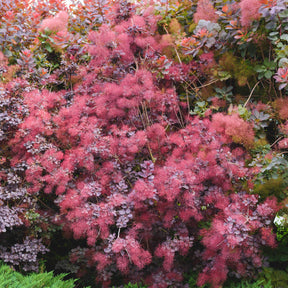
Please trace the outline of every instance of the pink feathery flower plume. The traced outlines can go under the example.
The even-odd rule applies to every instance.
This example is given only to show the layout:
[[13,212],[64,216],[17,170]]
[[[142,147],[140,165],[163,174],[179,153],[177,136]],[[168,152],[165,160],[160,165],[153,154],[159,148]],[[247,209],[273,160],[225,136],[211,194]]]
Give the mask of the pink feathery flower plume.
[[201,20],[212,21],[210,22],[216,23],[219,17],[216,12],[210,0],[199,0],[197,5],[197,9],[195,14],[194,15],[194,22],[197,23]]
[[250,26],[253,21],[259,19],[260,17],[259,8],[260,8],[262,4],[261,0],[242,0],[239,5],[240,5],[241,13],[241,25],[245,27],[246,27]]
[[69,16],[66,11],[61,11],[54,16],[54,17],[46,19],[43,20],[39,29],[40,32],[42,32],[46,30],[49,30],[56,33],[60,31],[66,30]]

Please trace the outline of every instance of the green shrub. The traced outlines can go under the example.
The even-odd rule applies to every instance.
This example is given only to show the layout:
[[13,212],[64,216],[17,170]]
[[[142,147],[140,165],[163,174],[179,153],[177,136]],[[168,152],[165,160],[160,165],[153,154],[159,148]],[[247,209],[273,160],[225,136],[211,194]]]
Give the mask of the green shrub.
[[33,273],[25,276],[15,271],[6,265],[1,265],[0,270],[0,288],[45,288],[43,287],[50,288],[74,288],[76,279],[62,280],[68,274],[61,274],[54,277],[53,272],[37,273]]
[[126,288],[144,288],[148,286],[143,286],[140,284],[136,284],[128,283],[128,284],[123,287]]
[[269,281],[268,283],[263,280],[259,280],[257,281],[252,283],[248,281],[242,281],[239,283],[238,284],[232,283],[228,286],[224,286],[224,287],[231,288],[270,288],[274,287],[272,286]]

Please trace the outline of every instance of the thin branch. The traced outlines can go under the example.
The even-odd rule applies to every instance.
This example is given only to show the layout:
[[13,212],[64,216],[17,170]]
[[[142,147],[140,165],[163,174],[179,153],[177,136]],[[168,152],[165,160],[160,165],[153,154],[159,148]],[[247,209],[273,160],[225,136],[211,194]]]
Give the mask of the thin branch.
[[273,142],[270,146],[271,149],[274,145],[275,145],[281,140],[285,137],[281,136]]
[[[174,49],[178,59],[179,63],[182,64],[182,62],[179,54],[175,46],[174,45]],[[163,27],[166,33],[169,34],[168,30],[166,28],[164,24]]]
[[216,79],[212,80],[209,82],[205,84],[203,84],[199,86],[194,86],[194,89],[187,81],[183,81],[193,90],[198,90],[205,87],[209,86],[219,81],[219,79]]
[[243,106],[243,107],[247,107],[246,106],[250,100],[252,96],[254,91],[260,82],[259,80],[254,86],[250,93],[249,97],[248,98]]

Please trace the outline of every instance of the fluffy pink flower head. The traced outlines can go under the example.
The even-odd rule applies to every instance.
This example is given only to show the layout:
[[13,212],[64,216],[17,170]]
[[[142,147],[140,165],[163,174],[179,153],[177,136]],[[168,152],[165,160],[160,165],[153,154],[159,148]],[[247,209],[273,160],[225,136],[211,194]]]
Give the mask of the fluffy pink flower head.
[[260,16],[259,9],[261,6],[262,5],[261,0],[241,0],[240,4],[241,12],[241,25],[245,27],[246,27],[250,26],[253,21],[258,19]]
[[41,24],[39,30],[40,32],[44,32],[45,30],[49,30],[56,33],[67,29],[68,20],[69,16],[66,11],[61,11],[53,17],[52,18],[44,19]]
[[282,132],[283,133],[287,135],[288,135],[288,121],[286,121],[282,126],[281,124],[280,128]]
[[253,146],[254,136],[253,128],[251,124],[247,122],[246,122],[236,114],[228,115],[224,115],[220,113],[218,113],[213,115],[213,119],[212,124],[216,131],[221,132],[231,137],[234,142],[243,144],[247,149],[248,146],[248,148]]
[[219,17],[216,13],[216,12],[210,0],[199,0],[197,5],[197,9],[195,14],[194,15],[194,22],[197,23],[201,20],[205,20],[210,21],[216,23]]
[[8,61],[7,60],[4,54],[0,51],[0,65],[6,65]]
[[274,101],[274,106],[276,109],[281,120],[287,120],[288,118],[288,99],[287,97],[285,98],[279,98]]
[[278,147],[281,149],[288,149],[288,138],[286,138],[282,139],[280,142],[279,140]]

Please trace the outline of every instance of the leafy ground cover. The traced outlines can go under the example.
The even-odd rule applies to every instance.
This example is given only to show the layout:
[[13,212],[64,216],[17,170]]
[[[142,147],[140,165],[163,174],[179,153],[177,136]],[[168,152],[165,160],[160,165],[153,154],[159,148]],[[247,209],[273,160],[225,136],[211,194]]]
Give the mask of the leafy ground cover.
[[20,271],[38,271],[40,259],[49,271],[67,272],[81,278],[81,286],[110,287],[140,282],[149,287],[224,287],[230,283],[244,287],[287,287],[287,199],[288,99],[287,0],[195,1],[85,1],[85,5],[76,2],[68,7],[60,1],[1,1],[0,48],[0,214],[0,259]]
[[30,287],[37,288],[45,287],[58,288],[71,288],[75,287],[74,283],[75,281],[71,279],[64,281],[65,274],[54,276],[52,272],[46,273],[48,272],[42,273],[35,273],[25,276],[15,271],[10,267],[6,265],[1,265],[0,270],[0,288],[12,288],[21,287],[26,288]]

